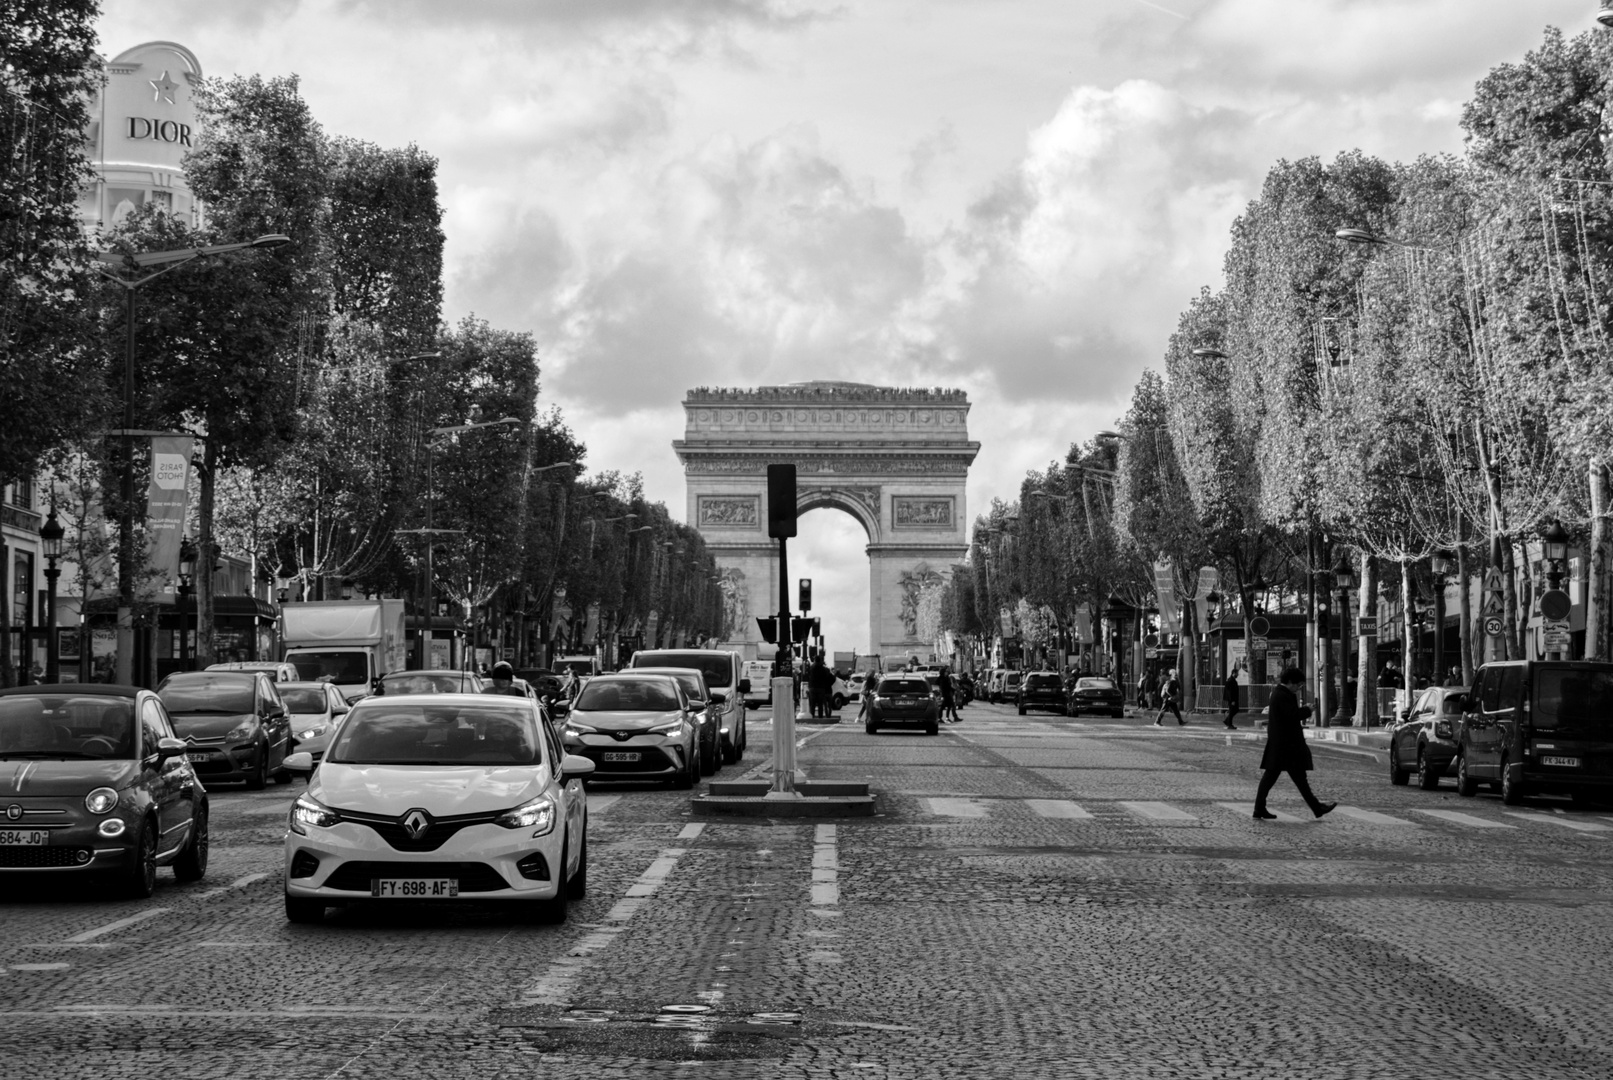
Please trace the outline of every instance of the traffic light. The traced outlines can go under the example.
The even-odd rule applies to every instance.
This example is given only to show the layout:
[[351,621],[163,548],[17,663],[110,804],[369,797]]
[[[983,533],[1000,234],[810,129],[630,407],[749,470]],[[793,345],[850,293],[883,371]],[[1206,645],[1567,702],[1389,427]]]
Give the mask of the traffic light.
[[768,533],[769,538],[784,538],[797,536],[796,469],[795,464],[768,464],[767,469],[768,493],[767,501]]
[[777,644],[777,617],[757,617],[756,618],[764,643]]
[[812,579],[802,577],[799,581],[798,607],[802,613],[810,612],[812,604]]
[[790,621],[791,627],[791,640],[795,643],[801,643],[806,641],[809,635],[811,635],[816,624],[817,620],[808,618],[792,617]]

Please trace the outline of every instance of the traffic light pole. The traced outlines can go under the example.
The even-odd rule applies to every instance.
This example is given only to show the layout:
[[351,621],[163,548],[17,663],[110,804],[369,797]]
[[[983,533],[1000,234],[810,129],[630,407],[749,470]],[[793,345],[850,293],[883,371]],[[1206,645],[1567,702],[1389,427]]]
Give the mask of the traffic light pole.
[[772,707],[773,776],[771,786],[766,798],[775,799],[800,798],[795,786],[795,722],[793,696],[794,685],[790,667],[791,630],[788,588],[787,539],[781,535],[778,539],[779,551],[779,601],[777,647],[771,697]]

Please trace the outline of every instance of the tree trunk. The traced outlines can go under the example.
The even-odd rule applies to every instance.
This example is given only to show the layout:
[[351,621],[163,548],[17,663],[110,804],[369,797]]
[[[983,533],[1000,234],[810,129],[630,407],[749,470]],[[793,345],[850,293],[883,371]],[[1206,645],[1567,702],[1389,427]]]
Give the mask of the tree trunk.
[[1179,640],[1182,645],[1179,655],[1179,665],[1184,669],[1180,674],[1183,690],[1183,700],[1190,710],[1197,706],[1197,603],[1189,598],[1182,606]]
[[1409,705],[1415,686],[1413,668],[1416,652],[1416,623],[1414,610],[1415,592],[1412,565],[1407,559],[1399,563],[1402,606],[1402,688],[1405,693],[1405,700]]
[[1589,466],[1589,492],[1591,512],[1590,546],[1585,573],[1586,579],[1585,640],[1583,660],[1606,660],[1608,650],[1604,624],[1608,607],[1607,584],[1607,491],[1608,477],[1606,465],[1600,458],[1592,457]]
[[[1372,726],[1377,718],[1377,701],[1372,642],[1376,639],[1358,635],[1357,680],[1355,708],[1356,726],[1364,728]],[[1360,588],[1358,596],[1357,614],[1363,617],[1376,615],[1377,582],[1376,561],[1363,549],[1360,561]],[[1341,613],[1341,617],[1348,618],[1348,611]],[[1346,664],[1348,658],[1341,658]]]
[[215,639],[214,576],[212,570],[216,559],[214,547],[214,521],[216,477],[216,450],[213,442],[209,440],[204,443],[203,463],[200,472],[196,552],[197,556],[195,575],[196,630],[195,668],[200,671],[216,661],[213,645]]
[[1503,579],[1504,628],[1503,635],[1504,655],[1499,659],[1510,660],[1521,658],[1521,644],[1516,573],[1516,564],[1512,542],[1504,532],[1497,535],[1498,557],[1497,565],[1501,568]]
[[1459,605],[1459,629],[1461,652],[1460,660],[1463,686],[1471,686],[1475,667],[1473,624],[1473,614],[1471,608],[1471,582],[1465,545],[1459,542],[1457,546],[1457,563],[1460,586]]

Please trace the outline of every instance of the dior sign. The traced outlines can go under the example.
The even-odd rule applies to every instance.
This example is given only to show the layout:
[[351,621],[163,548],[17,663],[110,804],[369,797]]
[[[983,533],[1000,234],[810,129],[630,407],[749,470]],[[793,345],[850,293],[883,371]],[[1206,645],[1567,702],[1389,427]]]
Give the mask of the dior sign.
[[146,140],[177,144],[186,147],[191,147],[191,129],[189,125],[169,120],[157,120],[139,117],[129,117],[127,121],[127,137],[132,140],[142,141]]

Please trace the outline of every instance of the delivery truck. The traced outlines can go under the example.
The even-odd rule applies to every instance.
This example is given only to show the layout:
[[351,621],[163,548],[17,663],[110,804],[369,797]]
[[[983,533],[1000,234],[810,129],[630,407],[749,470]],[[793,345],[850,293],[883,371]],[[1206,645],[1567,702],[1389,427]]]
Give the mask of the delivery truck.
[[407,668],[404,600],[398,599],[293,602],[282,606],[281,631],[285,661],[295,666],[301,678],[308,681],[330,678],[350,703],[369,693],[380,675]]

